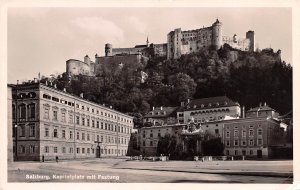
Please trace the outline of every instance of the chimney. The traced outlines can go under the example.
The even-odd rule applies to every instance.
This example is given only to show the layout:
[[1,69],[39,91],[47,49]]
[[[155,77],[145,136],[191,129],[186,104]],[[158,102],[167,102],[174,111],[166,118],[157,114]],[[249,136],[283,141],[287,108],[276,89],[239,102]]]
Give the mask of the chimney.
[[241,118],[245,118],[245,106],[242,106],[241,111]]
[[66,88],[63,88],[63,91],[66,92]]
[[153,106],[152,110],[154,110],[156,108]]
[[50,86],[52,86],[52,82],[50,82]]
[[83,93],[80,93],[80,97],[83,98]]
[[48,81],[46,79],[45,84],[46,85],[48,85]]
[[259,104],[259,107],[263,106],[262,105],[261,101]]
[[163,110],[163,106],[161,106],[160,110]]
[[264,106],[267,106],[266,102],[264,102]]
[[17,80],[17,86],[19,84],[19,80]]
[[190,99],[187,99],[187,103],[190,103]]
[[58,85],[54,84],[54,88],[57,88],[57,86]]
[[110,109],[112,109],[112,106],[110,106]]

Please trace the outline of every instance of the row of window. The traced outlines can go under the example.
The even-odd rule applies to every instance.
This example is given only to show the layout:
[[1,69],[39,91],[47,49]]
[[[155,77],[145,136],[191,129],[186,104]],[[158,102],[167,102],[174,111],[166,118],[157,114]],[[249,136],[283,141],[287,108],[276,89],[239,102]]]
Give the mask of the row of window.
[[[245,150],[240,150],[242,151],[236,150],[234,150],[234,155],[237,155],[235,156],[240,155],[245,155],[243,156],[248,155],[254,155],[254,150],[252,150],[250,149],[249,151]],[[227,149],[225,154],[227,155],[230,155],[230,151],[228,150]],[[260,151],[259,149],[258,151]]]
[[[120,120],[121,122],[132,123],[132,121],[128,119],[115,115],[101,111],[102,112],[99,112],[99,110],[92,108],[88,107],[88,106],[76,104],[76,108],[79,109],[84,110],[88,112],[95,113],[99,115],[99,113],[101,113],[101,116],[103,116]],[[64,104],[74,107],[74,103],[72,102],[67,101],[62,99],[60,99],[56,97],[45,94],[43,94],[43,98],[47,99]]]
[[[36,135],[36,127],[34,123],[26,125],[23,124],[20,124],[16,126],[13,126],[12,130],[13,137],[15,137],[16,129],[18,132],[18,137],[27,137],[27,136],[31,137],[35,137]],[[29,131],[29,134],[26,134],[26,131],[27,131]],[[29,130],[28,129],[26,130],[27,129],[25,128],[29,128]]]
[[[249,139],[248,141],[248,145],[246,140],[241,140],[240,143],[239,145],[239,140],[234,140],[233,142],[233,146],[254,146],[254,139]],[[257,146],[262,146],[263,144],[263,140],[261,139],[257,139]],[[230,142],[228,139],[225,144],[226,146],[230,146]]]
[[36,105],[37,104],[33,103],[28,104],[22,103],[18,105],[18,113],[16,113],[16,106],[14,103],[12,106],[12,115],[13,119],[16,119],[16,115],[18,114],[17,118],[18,116],[19,121],[32,120],[36,119]]
[[[99,121],[94,122],[96,121],[94,119],[90,119],[82,116],[80,121],[80,116],[76,116],[76,124],[79,125],[91,127],[95,127],[99,128]],[[104,123],[104,128],[103,126],[103,122],[101,122],[101,129],[116,131],[116,126],[111,128],[111,124]],[[54,121],[58,121],[58,110],[56,109],[54,109],[52,113],[52,120]],[[44,119],[50,119],[50,117],[49,113],[50,109],[49,108],[45,108],[44,111]],[[130,134],[128,133],[131,133],[131,129],[121,127],[118,132]],[[61,122],[66,122],[66,111],[62,111],[61,114]],[[73,114],[69,112],[69,116],[68,123],[73,124]]]
[[[249,137],[253,137],[254,135],[254,129],[250,129],[252,128],[248,129],[248,133]],[[263,130],[264,129],[261,128],[257,129],[257,134],[258,136],[262,136],[263,134]],[[239,130],[234,130],[234,132],[233,136],[235,137],[239,137],[240,133]],[[242,137],[246,137],[247,135],[247,129],[246,131],[245,129],[241,131],[241,135]],[[230,138],[230,131],[226,131],[226,138]]]
[[[76,132],[76,140],[89,141],[95,141],[95,137],[97,137],[96,138],[98,142],[109,143],[113,143],[117,144],[117,138],[116,136],[102,135],[97,135],[95,136],[95,134],[90,135],[89,133],[81,132]],[[66,131],[65,129],[61,130],[61,136],[59,133],[58,129],[56,128],[53,129],[52,137],[55,138],[60,138],[66,139],[68,136],[68,139],[73,139],[73,132],[74,131],[70,130],[67,136]],[[118,142],[120,144],[125,144],[125,145],[129,143],[129,138],[121,137],[119,137]],[[48,127],[46,127],[45,130],[45,137],[50,137],[50,132]]]
[[199,111],[191,112],[190,114],[191,116],[204,114],[219,113],[225,112],[229,112],[231,111],[227,108],[228,109],[223,109],[211,110]]

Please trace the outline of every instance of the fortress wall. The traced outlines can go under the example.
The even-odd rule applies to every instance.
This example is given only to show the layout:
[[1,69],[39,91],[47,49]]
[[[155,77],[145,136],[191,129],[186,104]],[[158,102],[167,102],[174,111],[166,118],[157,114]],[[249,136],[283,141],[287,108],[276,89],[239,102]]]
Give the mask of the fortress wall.
[[127,54],[125,55],[119,55],[103,57],[97,57],[97,62],[100,64],[95,64],[95,75],[101,74],[104,66],[123,63],[121,64],[125,65],[127,64],[131,65],[131,68],[135,69],[140,66],[141,63],[143,63],[143,61],[147,61],[147,60],[144,56],[136,54]]
[[90,76],[94,74],[91,72],[91,68],[88,64],[78,60],[71,59],[66,62],[66,72],[69,74],[73,75],[77,75],[81,74],[84,75],[88,75]]
[[239,49],[244,51],[248,51],[250,47],[250,40],[245,38],[241,38],[237,39],[236,43],[232,37],[224,36],[223,37],[223,44],[227,43],[228,44],[232,47],[236,49]]
[[166,57],[167,55],[167,43],[163,43],[165,44],[155,44],[153,45],[154,51],[154,56],[159,56]]
[[142,48],[113,48],[112,51],[112,55],[123,54],[137,54],[143,50],[144,48],[144,47]]

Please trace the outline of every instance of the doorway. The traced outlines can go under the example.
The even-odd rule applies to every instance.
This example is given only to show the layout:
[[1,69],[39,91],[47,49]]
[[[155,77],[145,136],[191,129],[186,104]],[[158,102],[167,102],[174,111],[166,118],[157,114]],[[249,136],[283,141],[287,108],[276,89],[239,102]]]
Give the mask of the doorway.
[[257,158],[262,158],[262,150],[257,150]]
[[100,158],[101,156],[100,146],[97,146],[96,151],[96,158]]

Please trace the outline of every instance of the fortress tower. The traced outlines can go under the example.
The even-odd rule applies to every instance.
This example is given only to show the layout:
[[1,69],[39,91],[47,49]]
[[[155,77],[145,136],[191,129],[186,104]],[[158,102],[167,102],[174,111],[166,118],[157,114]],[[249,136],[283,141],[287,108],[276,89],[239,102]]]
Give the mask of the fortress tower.
[[113,55],[112,52],[112,46],[113,48],[112,44],[107,43],[106,45],[105,43],[105,56],[112,56]]
[[249,39],[250,42],[249,47],[249,51],[253,51],[251,52],[255,51],[255,40],[254,31],[248,31],[246,34],[246,39]]
[[212,45],[215,46],[216,49],[219,49],[222,45],[223,44],[222,37],[222,23],[217,19],[215,23],[213,23],[212,28]]

